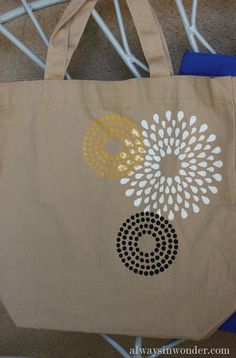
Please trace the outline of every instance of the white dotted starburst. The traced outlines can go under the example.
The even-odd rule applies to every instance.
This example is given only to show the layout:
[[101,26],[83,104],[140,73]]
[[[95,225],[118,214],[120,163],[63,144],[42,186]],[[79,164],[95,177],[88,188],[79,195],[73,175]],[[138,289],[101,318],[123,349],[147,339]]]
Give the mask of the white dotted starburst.
[[152,123],[148,123],[145,119],[141,122],[144,147],[146,151],[142,161],[138,167],[120,180],[121,184],[127,185],[130,187],[125,191],[125,195],[133,198],[135,207],[143,206],[145,211],[155,211],[160,214],[167,213],[169,219],[173,220],[176,214],[180,214],[183,219],[187,218],[190,210],[197,214],[200,210],[201,204],[209,205],[211,195],[218,193],[217,184],[222,180],[222,176],[219,171],[223,166],[223,162],[217,158],[221,152],[221,148],[216,143],[216,136],[208,132],[208,125],[204,123],[198,123],[197,117],[193,115],[186,120],[182,111],[178,112],[176,117],[173,118],[171,111],[166,111],[164,119],[161,119],[158,114],[154,114]]

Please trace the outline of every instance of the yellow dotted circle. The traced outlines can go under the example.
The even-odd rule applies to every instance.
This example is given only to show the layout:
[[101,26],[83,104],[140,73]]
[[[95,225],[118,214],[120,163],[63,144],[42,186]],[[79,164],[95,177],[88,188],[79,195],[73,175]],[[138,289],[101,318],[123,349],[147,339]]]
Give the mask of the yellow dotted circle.
[[[87,131],[83,139],[83,152],[84,158],[88,165],[92,168],[95,173],[104,177],[117,178],[128,175],[135,170],[143,159],[143,156],[145,152],[143,144],[143,140],[140,128],[135,121],[118,115],[108,115],[94,121]],[[119,148],[117,152],[113,153],[109,147],[109,143],[112,143],[113,141],[119,144]]]

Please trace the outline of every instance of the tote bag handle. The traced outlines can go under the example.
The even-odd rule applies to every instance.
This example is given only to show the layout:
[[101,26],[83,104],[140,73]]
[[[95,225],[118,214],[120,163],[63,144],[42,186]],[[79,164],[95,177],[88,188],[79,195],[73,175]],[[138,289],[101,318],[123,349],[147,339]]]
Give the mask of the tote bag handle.
[[[64,79],[67,68],[83,33],[92,11],[96,7],[97,0],[71,0],[58,23],[50,39],[47,56],[45,74],[44,78],[47,80],[60,80]],[[142,48],[150,70],[150,77],[165,76],[170,76],[173,72],[167,45],[159,22],[150,4],[149,0],[126,0],[128,6],[138,33]]]

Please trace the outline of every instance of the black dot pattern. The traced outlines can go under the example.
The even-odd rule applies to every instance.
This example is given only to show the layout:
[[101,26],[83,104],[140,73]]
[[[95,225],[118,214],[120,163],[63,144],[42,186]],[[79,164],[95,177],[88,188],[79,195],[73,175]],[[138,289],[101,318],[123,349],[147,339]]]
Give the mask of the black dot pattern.
[[[172,264],[176,257],[178,249],[178,243],[176,231],[171,223],[163,217],[151,212],[141,212],[133,215],[126,220],[122,225],[118,233],[116,245],[118,254],[123,264],[130,270],[137,274],[147,276],[152,276],[160,273],[164,271]],[[151,251],[145,252],[141,250],[139,243],[143,235],[150,235],[153,239],[153,250]]]

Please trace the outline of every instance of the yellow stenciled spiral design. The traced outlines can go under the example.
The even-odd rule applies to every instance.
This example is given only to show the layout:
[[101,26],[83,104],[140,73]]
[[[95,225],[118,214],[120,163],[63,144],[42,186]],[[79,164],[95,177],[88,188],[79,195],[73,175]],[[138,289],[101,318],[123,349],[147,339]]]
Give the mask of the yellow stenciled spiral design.
[[[119,178],[125,175],[128,175],[137,169],[140,162],[143,161],[144,149],[142,135],[138,125],[136,122],[128,118],[112,114],[114,115],[105,116],[94,121],[85,134],[83,141],[83,152],[84,158],[87,163],[93,170],[97,174],[104,177],[115,178]],[[119,149],[114,154],[109,148],[109,144],[113,142],[118,143]]]

